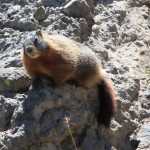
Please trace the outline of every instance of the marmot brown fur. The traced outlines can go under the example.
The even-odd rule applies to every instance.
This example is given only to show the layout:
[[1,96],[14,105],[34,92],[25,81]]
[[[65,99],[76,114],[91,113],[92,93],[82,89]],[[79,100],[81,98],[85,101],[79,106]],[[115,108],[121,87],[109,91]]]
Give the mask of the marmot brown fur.
[[98,86],[99,96],[100,101],[99,112],[97,118],[99,124],[103,124],[107,127],[109,127],[111,119],[112,118],[116,108],[116,99],[114,90],[110,80],[105,77],[106,76],[100,64],[100,62],[93,51],[87,47],[64,36],[58,35],[49,35],[42,31],[38,31],[32,38],[26,40],[24,44],[23,63],[25,67],[27,72],[31,77],[46,76],[50,77],[56,85],[58,85],[71,80],[77,82],[78,85],[89,88],[96,85]]

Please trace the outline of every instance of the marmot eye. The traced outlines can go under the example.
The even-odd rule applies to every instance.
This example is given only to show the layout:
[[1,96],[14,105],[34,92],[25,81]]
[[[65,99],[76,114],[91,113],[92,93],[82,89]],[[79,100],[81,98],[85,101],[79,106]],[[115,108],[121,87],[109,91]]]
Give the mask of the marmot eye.
[[37,45],[38,42],[38,38],[35,38],[34,43],[34,45]]
[[44,41],[40,38],[36,37],[34,40],[34,45],[38,50],[42,50],[43,51],[48,49],[48,46],[45,41]]

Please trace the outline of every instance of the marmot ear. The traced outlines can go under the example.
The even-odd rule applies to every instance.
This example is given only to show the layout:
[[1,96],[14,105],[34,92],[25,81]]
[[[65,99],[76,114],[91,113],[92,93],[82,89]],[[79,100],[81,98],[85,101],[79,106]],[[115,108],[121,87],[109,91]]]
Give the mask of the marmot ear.
[[37,30],[36,32],[37,36],[43,37],[42,36],[42,31],[41,30]]

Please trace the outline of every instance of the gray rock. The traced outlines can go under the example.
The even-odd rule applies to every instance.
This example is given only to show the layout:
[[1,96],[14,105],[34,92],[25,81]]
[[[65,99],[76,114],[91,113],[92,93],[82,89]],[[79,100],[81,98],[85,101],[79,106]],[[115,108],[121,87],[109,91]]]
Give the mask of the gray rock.
[[7,15],[10,16],[15,14],[19,12],[21,8],[21,6],[20,5],[16,5],[14,6],[9,8],[7,12]]
[[56,34],[62,34],[68,37],[70,37],[74,39],[78,38],[80,42],[80,26],[79,22],[77,18],[74,18],[66,16],[59,11],[59,12],[56,13],[58,14],[52,13],[44,22],[47,20],[49,25],[48,24],[47,31],[54,34],[58,33]]
[[148,0],[131,0],[130,2],[129,0],[129,4],[132,6],[136,6],[134,5],[139,6],[146,5],[150,7],[150,1]]
[[8,92],[17,92],[27,90],[31,82],[30,81],[29,77],[27,77],[27,76],[22,68],[17,68],[11,67],[9,68],[1,68],[0,75],[0,90],[1,94],[3,91],[3,93]]
[[47,7],[56,7],[61,6],[64,2],[65,4],[65,0],[41,0],[42,4]]
[[99,135],[97,135],[95,130],[93,129],[89,129],[87,132],[86,137],[85,137],[83,142],[82,145],[82,150],[94,150],[92,149],[97,150],[105,150],[106,149],[105,145],[105,141],[100,137],[97,136]]
[[69,16],[81,18],[82,17],[86,18],[87,16],[91,16],[90,6],[88,4],[86,0],[73,0],[69,1],[65,6],[64,5],[63,12]]
[[29,0],[13,0],[14,4],[18,4],[22,6],[27,5],[29,2]]
[[13,113],[13,112],[17,105],[17,101],[14,99],[7,98],[3,96],[0,96],[0,121],[1,119],[0,126],[0,132],[5,131],[10,127],[10,123],[11,117]]
[[112,0],[96,0],[99,2],[103,4],[110,4],[114,1]]
[[150,118],[146,118],[148,119],[144,119],[142,122],[142,124],[135,132],[131,137],[131,141],[133,145],[134,148],[136,148],[136,150],[149,150],[150,148]]
[[45,20],[47,16],[46,11],[44,7],[38,7],[34,14],[34,18],[39,21],[41,21]]
[[33,149],[38,150],[58,150],[58,147],[57,149],[58,146],[56,146],[52,143],[49,142],[49,143],[46,144],[46,143],[38,145],[33,145],[31,146],[31,150],[35,150]]
[[23,18],[19,18],[19,19],[10,20],[7,22],[5,24],[6,27],[16,29],[14,30],[27,31],[31,31],[37,29],[37,25],[38,26],[32,19]]
[[[68,132],[68,124],[70,129],[74,133],[76,133],[74,138],[81,138],[77,137],[83,132],[85,126],[93,126],[94,122],[95,111],[94,111],[97,106],[96,90],[94,89],[85,90],[85,89],[79,87],[77,88],[70,85],[66,85],[59,88],[52,88],[46,84],[42,85],[45,81],[41,82],[41,88],[32,89],[28,94],[27,98],[26,98],[20,102],[18,107],[15,110],[12,116],[11,121],[11,127],[5,134],[4,136],[2,131],[0,134],[0,141],[9,149],[17,150],[22,149],[26,149],[31,146],[31,143],[36,143],[40,142],[44,144],[47,140],[60,145],[61,146],[65,146],[60,144],[64,141],[67,141],[68,135],[70,138],[70,132]],[[69,120],[69,124],[64,120],[66,116]],[[91,96],[90,92],[91,93],[96,96]],[[70,146],[72,145],[67,142]],[[5,136],[5,138],[2,137]]]
[[82,42],[88,40],[88,36],[89,37],[91,32],[91,28],[89,27],[87,22],[86,19],[82,18],[81,20],[80,18],[80,37]]

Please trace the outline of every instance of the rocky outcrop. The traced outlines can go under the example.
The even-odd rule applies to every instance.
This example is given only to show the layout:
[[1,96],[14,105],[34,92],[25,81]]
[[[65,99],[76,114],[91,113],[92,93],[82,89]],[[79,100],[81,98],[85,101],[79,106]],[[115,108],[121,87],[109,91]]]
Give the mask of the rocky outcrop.
[[[49,81],[41,80],[40,88],[30,90],[27,95],[19,104],[14,111],[11,117],[11,122],[10,126],[8,130],[0,133],[0,139],[2,144],[1,146],[5,145],[6,149],[15,150],[25,149],[35,147],[39,143],[43,144],[51,142],[52,145],[59,145],[67,150],[67,147],[72,147],[72,144],[67,144],[68,138],[71,138],[67,126],[69,126],[69,129],[78,142],[79,146],[82,144],[82,134],[86,134],[87,130],[96,124],[95,115],[95,111],[97,107],[98,102],[97,101],[95,88],[88,91],[84,89],[79,87],[77,88],[70,85],[66,85],[59,88],[53,88],[48,85]],[[68,117],[68,123],[65,121]],[[39,147],[38,145],[36,149]],[[93,93],[93,95],[90,94]]]

